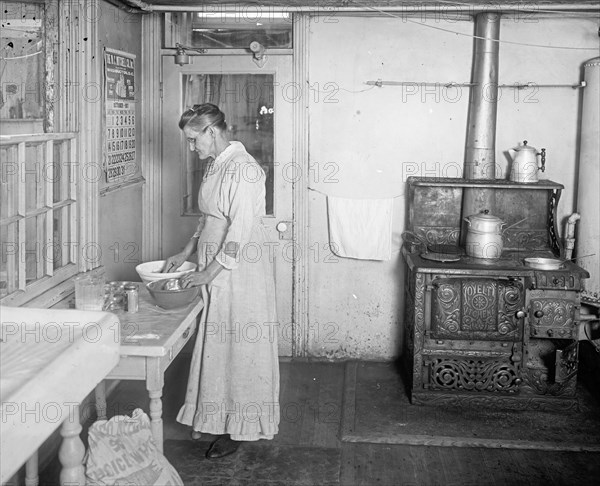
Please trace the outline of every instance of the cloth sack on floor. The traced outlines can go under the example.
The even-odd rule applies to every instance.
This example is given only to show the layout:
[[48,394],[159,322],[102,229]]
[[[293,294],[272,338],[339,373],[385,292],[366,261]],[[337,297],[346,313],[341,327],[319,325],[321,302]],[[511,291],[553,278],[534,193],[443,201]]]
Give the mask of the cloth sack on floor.
[[183,486],[183,482],[175,469],[158,449],[152,436],[149,417],[140,409],[135,409],[131,416],[116,416],[108,420],[97,421],[89,429],[89,444],[86,461],[86,485],[92,486],[109,485],[164,486],[168,485]]
[[374,260],[391,260],[393,198],[377,199],[356,199],[342,198],[327,196],[329,227],[329,236],[331,251],[341,257]]

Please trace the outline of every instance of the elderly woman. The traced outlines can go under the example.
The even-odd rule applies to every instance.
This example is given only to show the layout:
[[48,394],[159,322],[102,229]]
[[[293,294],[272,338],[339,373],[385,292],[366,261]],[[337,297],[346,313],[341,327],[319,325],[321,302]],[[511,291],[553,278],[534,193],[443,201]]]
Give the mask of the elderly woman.
[[265,175],[261,167],[240,142],[228,141],[225,116],[217,106],[208,103],[195,106],[183,113],[179,122],[191,150],[197,152],[200,159],[210,159],[199,193],[199,207],[204,217],[182,252],[167,259],[164,271],[176,268],[194,253],[198,251],[198,270],[181,278],[182,287],[206,285],[203,334],[198,335],[192,359],[185,402],[176,420],[192,427],[194,433],[204,432],[220,436],[211,444],[206,454],[208,458],[223,457],[236,451],[241,441],[255,441],[259,439],[272,439],[279,429],[279,377],[275,296],[273,269],[266,246],[267,234],[261,218],[265,215]]

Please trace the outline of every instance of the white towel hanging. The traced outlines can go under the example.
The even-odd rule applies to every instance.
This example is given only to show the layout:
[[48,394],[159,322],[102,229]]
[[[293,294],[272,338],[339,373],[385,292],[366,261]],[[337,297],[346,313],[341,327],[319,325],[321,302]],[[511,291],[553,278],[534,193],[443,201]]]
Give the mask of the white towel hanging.
[[392,230],[393,198],[375,199],[358,199],[342,198],[327,196],[329,224],[329,239],[332,252],[341,257],[374,260],[391,260]]

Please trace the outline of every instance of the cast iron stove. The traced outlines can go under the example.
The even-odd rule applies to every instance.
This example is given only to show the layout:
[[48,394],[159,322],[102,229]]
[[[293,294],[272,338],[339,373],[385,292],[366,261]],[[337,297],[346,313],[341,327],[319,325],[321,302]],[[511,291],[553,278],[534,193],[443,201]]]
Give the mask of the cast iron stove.
[[[549,181],[532,184],[517,184],[506,181],[475,181],[457,179],[408,178],[408,222],[403,254],[407,264],[405,336],[404,362],[410,374],[410,399],[415,404],[439,403],[466,406],[488,406],[513,409],[543,409],[562,410],[577,407],[576,387],[578,360],[578,320],[582,279],[589,277],[586,271],[571,262],[565,262],[556,270],[538,270],[524,264],[526,257],[560,258],[561,246],[556,235],[556,208],[563,186]],[[465,255],[460,245],[462,191],[469,186],[494,191],[495,214],[508,224],[524,220],[504,234],[504,251],[498,260],[479,260]],[[448,253],[448,261],[428,260],[431,248],[456,248]]]

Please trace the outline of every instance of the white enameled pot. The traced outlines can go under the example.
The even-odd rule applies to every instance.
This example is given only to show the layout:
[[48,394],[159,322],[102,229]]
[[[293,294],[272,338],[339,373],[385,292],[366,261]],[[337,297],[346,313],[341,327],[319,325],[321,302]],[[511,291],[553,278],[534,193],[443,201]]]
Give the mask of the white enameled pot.
[[468,224],[468,229],[465,242],[467,255],[474,258],[487,259],[496,259],[500,258],[503,248],[502,233],[502,227],[505,223],[499,218],[490,214],[487,209],[483,212],[465,217],[464,219]]

